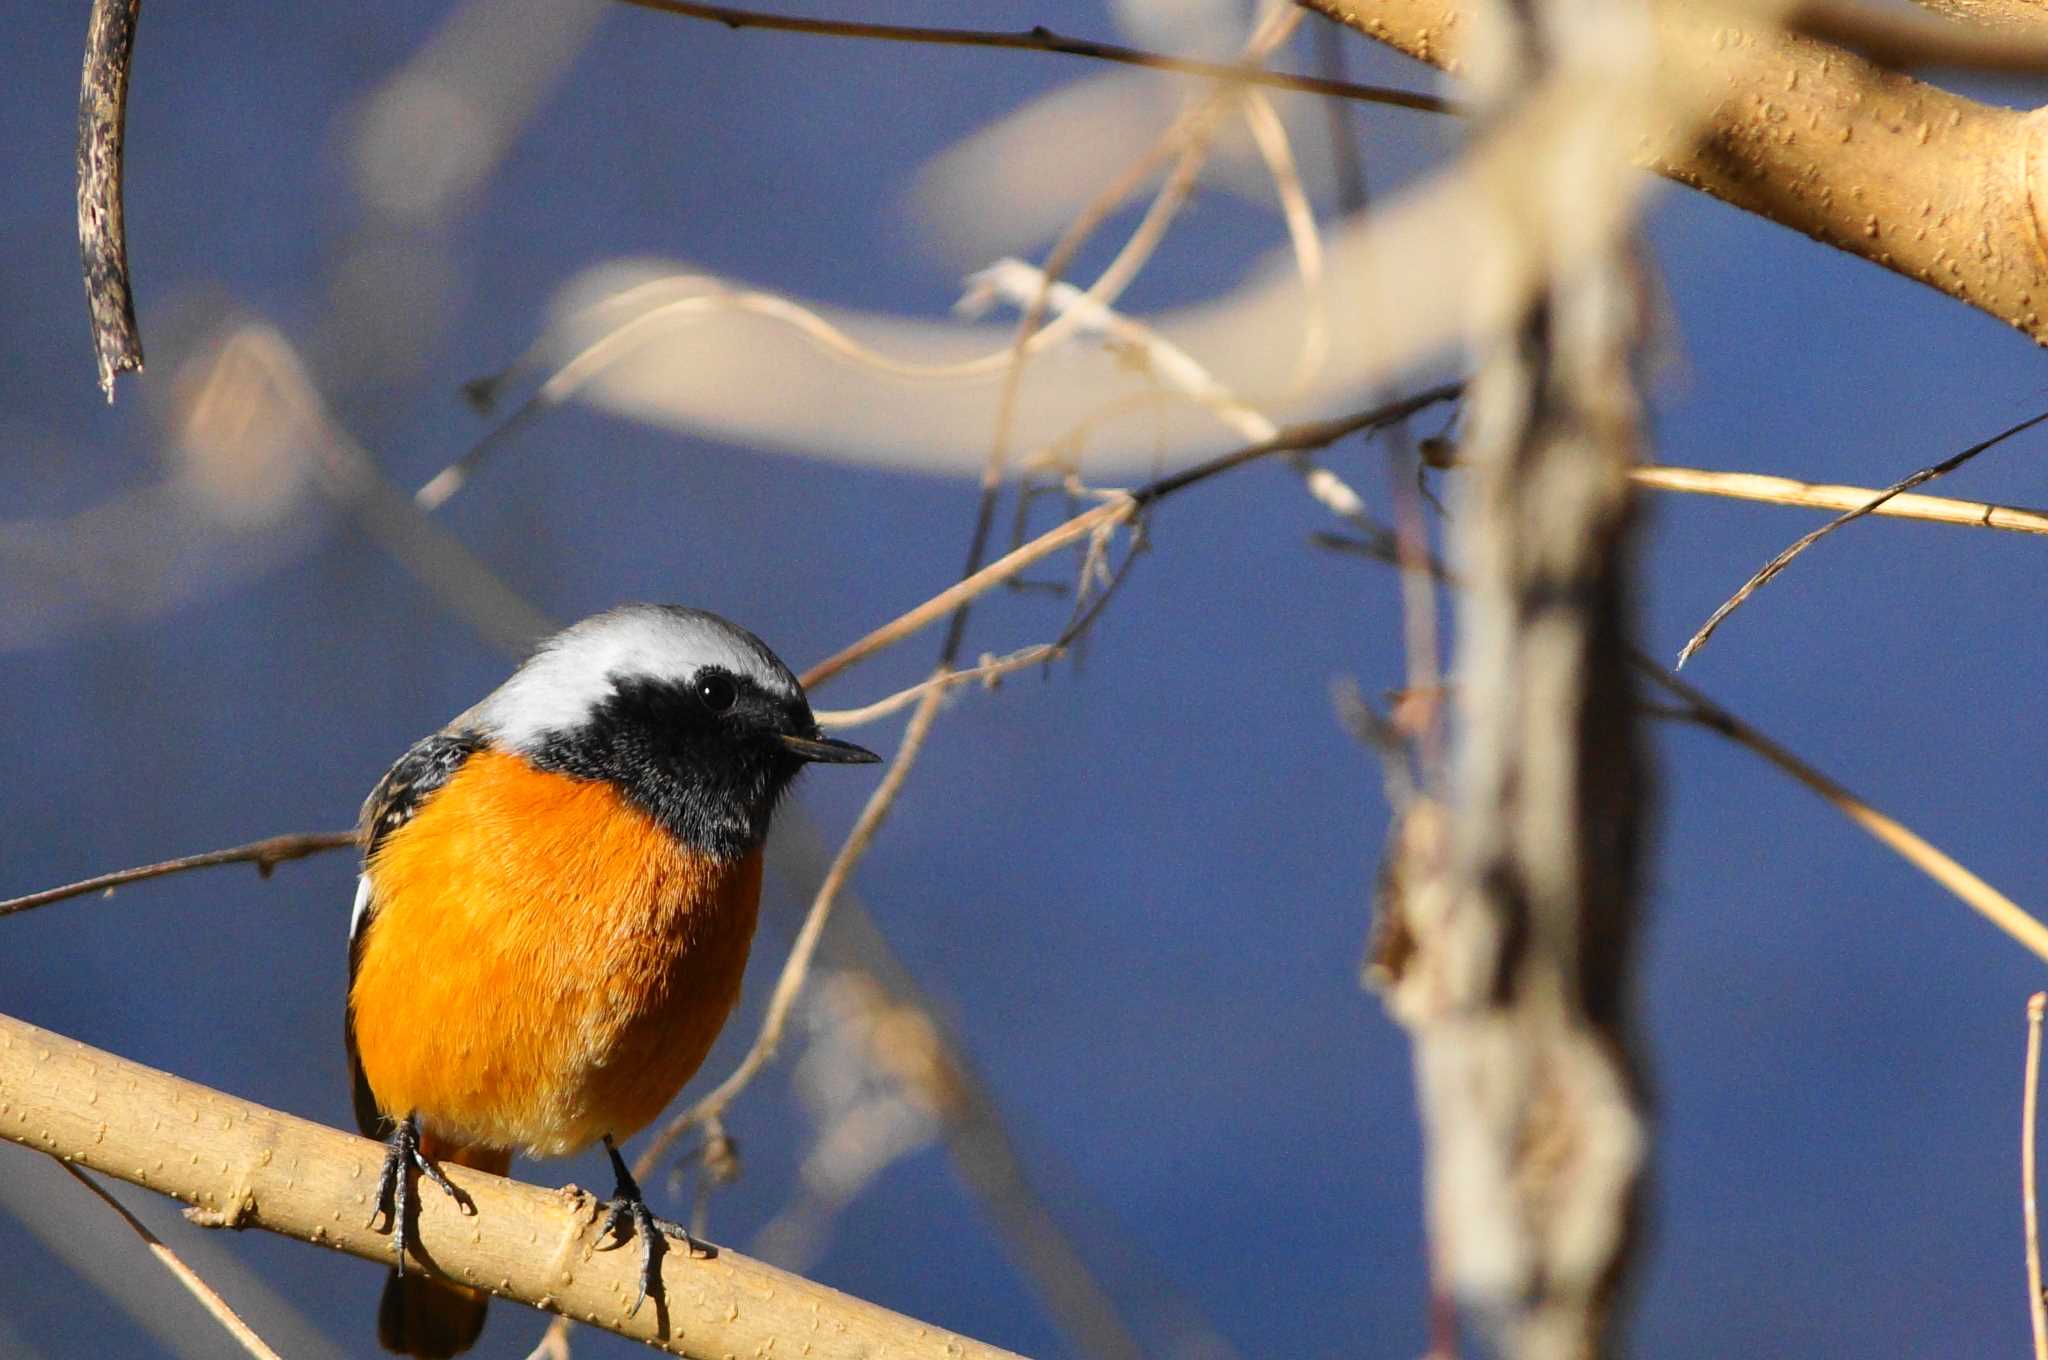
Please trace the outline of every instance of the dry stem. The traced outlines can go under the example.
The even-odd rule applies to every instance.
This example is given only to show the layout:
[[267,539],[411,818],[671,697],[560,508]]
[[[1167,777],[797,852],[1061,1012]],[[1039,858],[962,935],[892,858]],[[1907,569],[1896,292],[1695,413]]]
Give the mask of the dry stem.
[[280,835],[238,846],[107,873],[63,886],[0,901],[0,917],[93,892],[188,870],[232,863],[253,863],[265,877],[279,864],[329,850],[352,847],[360,843],[356,831]]
[[1846,485],[1810,483],[1780,476],[1656,465],[1633,468],[1631,476],[1638,486],[1663,491],[1713,496],[1789,506],[1844,511],[1868,507],[1871,515],[2048,535],[2048,511],[1941,497],[1901,493],[1882,500],[1883,489]]
[[1041,25],[1022,31],[973,30],[825,20],[779,15],[683,0],[621,0],[634,7],[719,23],[733,29],[757,28],[816,35],[912,43],[1020,50],[1075,56],[1237,83],[1310,93],[1431,112],[1453,112],[1451,102],[1430,95],[1338,80],[1265,71],[1254,67],[1173,56],[1060,35]]
[[280,1360],[279,1356],[226,1302],[223,1298],[123,1205],[102,1187],[69,1162],[60,1157],[55,1159],[63,1170],[111,1208],[144,1243],[150,1252],[247,1353],[263,1360]]

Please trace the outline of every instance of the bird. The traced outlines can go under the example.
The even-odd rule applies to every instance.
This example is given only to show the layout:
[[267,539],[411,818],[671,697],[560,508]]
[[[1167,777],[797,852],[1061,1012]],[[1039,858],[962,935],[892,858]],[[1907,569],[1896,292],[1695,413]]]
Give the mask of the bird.
[[737,1002],[757,917],[764,843],[775,808],[807,764],[877,762],[873,751],[822,735],[798,679],[759,638],[715,614],[675,605],[632,604],[589,617],[548,639],[494,692],[404,753],[375,786],[360,815],[364,855],[350,926],[345,1038],[357,1127],[386,1145],[372,1225],[386,1219],[396,1255],[380,1301],[379,1342],[397,1354],[445,1358],[469,1349],[483,1327],[487,1294],[408,1266],[414,1173],[474,1210],[441,1169],[449,1163],[504,1175],[514,1153],[557,1158],[603,1143],[617,1181],[600,1233],[614,1247],[640,1237],[640,1297],[656,1292],[667,1237],[692,1245],[685,1228],[652,1214],[617,1145],[656,1118],[699,1067]]

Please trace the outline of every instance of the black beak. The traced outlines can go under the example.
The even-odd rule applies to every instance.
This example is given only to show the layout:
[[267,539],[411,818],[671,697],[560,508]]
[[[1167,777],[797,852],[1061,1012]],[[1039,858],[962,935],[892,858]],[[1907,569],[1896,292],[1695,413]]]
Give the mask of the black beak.
[[820,736],[806,737],[789,734],[778,734],[777,739],[788,752],[807,762],[856,764],[881,762],[882,757],[864,748],[849,742]]

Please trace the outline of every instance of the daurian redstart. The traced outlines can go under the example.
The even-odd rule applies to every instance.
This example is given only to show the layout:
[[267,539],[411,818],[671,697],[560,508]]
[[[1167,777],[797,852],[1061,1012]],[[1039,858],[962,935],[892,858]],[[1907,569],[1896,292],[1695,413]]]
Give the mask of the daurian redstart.
[[821,735],[796,677],[758,638],[716,616],[682,607],[631,605],[590,618],[555,636],[484,701],[412,747],[381,780],[362,810],[366,854],[351,925],[346,1040],[358,1126],[389,1145],[378,1198],[397,1253],[380,1305],[379,1340],[396,1353],[444,1358],[468,1349],[482,1327],[487,1295],[407,1267],[409,1179],[415,1169],[461,1200],[436,1163],[452,1162],[502,1175],[514,1153],[566,1156],[603,1141],[618,1179],[604,1233],[642,1242],[642,1295],[656,1288],[664,1238],[688,1233],[651,1213],[615,1145],[653,1120],[699,1067],[736,1003],[756,921],[765,837],[774,807],[806,762],[871,763],[874,753]]

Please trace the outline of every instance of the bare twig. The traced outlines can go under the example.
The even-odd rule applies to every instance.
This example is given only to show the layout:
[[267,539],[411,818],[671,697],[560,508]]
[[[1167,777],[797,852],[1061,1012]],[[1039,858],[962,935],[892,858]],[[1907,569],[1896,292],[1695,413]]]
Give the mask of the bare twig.
[[728,1106],[778,1050],[788,1017],[810,968],[820,936],[840,892],[881,827],[914,766],[944,698],[946,686],[938,684],[922,696],[884,778],[871,797],[824,876],[771,995],[759,1033],[737,1067],[718,1086],[669,1121],[643,1151],[636,1163],[636,1174],[646,1177],[659,1165],[677,1139],[692,1127],[707,1126],[719,1120]]
[[924,694],[936,688],[951,688],[965,681],[979,680],[990,687],[1007,674],[1059,659],[1065,653],[1062,643],[1032,645],[1003,657],[990,659],[977,666],[940,674],[860,708],[844,710],[816,710],[813,716],[820,726],[835,729],[851,728],[875,721],[911,706]]
[[782,15],[679,0],[621,0],[634,7],[719,23],[733,29],[756,28],[814,35],[911,43],[1021,50],[1068,55],[1228,81],[1438,113],[1456,112],[1452,102],[1435,96],[1339,80],[1264,71],[1254,67],[1166,55],[1058,34],[1041,25],[1022,31],[973,30],[825,20]]
[[[377,1262],[390,1262],[391,1238],[368,1225],[384,1149],[379,1144],[218,1092],[15,1020],[0,1016],[0,1137],[199,1206],[213,1223],[271,1231]],[[513,1300],[576,1317],[674,1354],[708,1360],[765,1353],[799,1335],[815,1360],[843,1360],[885,1354],[896,1360],[1006,1360],[1009,1354],[720,1248],[710,1257],[671,1251],[662,1258],[661,1307],[633,1309],[639,1266],[635,1252],[602,1251],[601,1211],[591,1195],[538,1188],[450,1164],[446,1171],[473,1202],[474,1214],[464,1214],[448,1196],[418,1198],[417,1243],[441,1276]]]
[[2044,1008],[2048,1008],[2048,993],[2034,993],[2027,1005],[2028,1030],[2023,1100],[2022,1143],[2023,1212],[2026,1234],[2026,1259],[2031,1327],[2036,1360],[2048,1360],[2048,1304],[2044,1304],[2037,1202],[2037,1120],[2039,1073]]
[[145,1244],[150,1252],[165,1268],[235,1340],[245,1352],[262,1360],[281,1360],[276,1352],[193,1270],[124,1206],[103,1188],[62,1157],[55,1160],[62,1169],[110,1207]]
[[1687,718],[1751,750],[1826,800],[1852,822],[1953,894],[2035,955],[2048,962],[2048,927],[1998,890],[1900,822],[1877,809],[1639,651],[1630,658],[1638,673],[1681,700],[1688,708]]
[[[993,438],[984,468],[963,576],[972,576],[983,564],[1008,457],[1028,350],[1070,262],[1103,219],[1150,173],[1150,164],[1177,144],[1184,143],[1177,163],[1127,246],[1090,295],[1103,308],[1140,268],[1188,198],[1207,159],[1211,132],[1230,88],[1221,85],[1195,106],[1183,112],[1145,155],[1087,205],[1051,251],[1021,317],[999,393]],[[1302,13],[1291,8],[1272,8],[1255,27],[1241,54],[1245,64],[1254,67],[1297,27]],[[972,602],[964,599],[952,616],[940,648],[939,666],[951,667],[964,643]]]
[[351,831],[281,835],[238,846],[107,873],[67,885],[0,901],[0,917],[67,899],[131,883],[205,867],[235,863],[252,863],[266,877],[278,864],[331,850],[353,847],[359,843],[357,832]]
[[1933,465],[1921,469],[1887,487],[1865,503],[1842,514],[1806,534],[1771,559],[1713,612],[1681,650],[1675,664],[1679,670],[1712,636],[1724,620],[1807,549],[1832,532],[1876,510],[1900,494],[1950,472],[1997,445],[2047,420],[2048,410],[2009,427]]
[[135,320],[129,277],[122,199],[124,129],[130,65],[140,0],[94,0],[90,13],[79,101],[76,157],[78,232],[100,387],[111,404],[117,375],[143,369],[143,355]]
[[1449,382],[1351,416],[1285,427],[1274,436],[1183,469],[1073,517],[811,667],[799,678],[807,691],[946,616],[962,601],[972,599],[1017,575],[1032,564],[1106,526],[1121,525],[1145,508],[1200,482],[1277,453],[1325,447],[1348,436],[1457,398],[1463,385]]
[[1773,475],[1656,465],[1633,468],[1630,475],[1639,487],[1663,491],[1713,496],[1789,506],[1836,510],[1863,510],[1871,515],[2048,535],[2048,510],[1904,493],[1887,496],[1880,489],[1846,485],[1812,483]]

